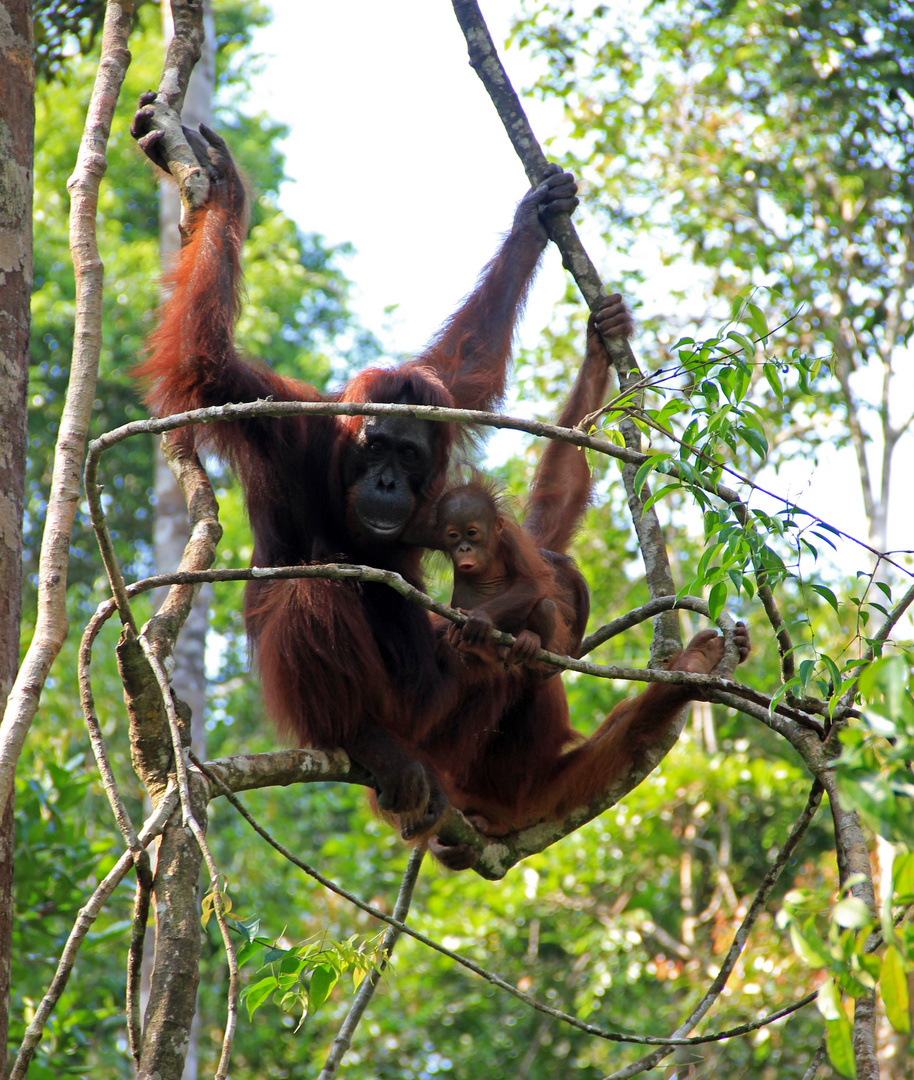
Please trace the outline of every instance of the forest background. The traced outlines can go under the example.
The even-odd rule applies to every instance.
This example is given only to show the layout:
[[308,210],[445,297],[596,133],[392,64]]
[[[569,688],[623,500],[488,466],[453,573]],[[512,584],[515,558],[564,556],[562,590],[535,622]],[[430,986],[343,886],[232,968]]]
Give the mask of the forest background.
[[[910,459],[910,337],[912,306],[912,14],[907,4],[845,5],[661,5],[619,15],[602,5],[530,3],[511,6],[513,40],[533,96],[551,103],[541,115],[563,133],[549,151],[584,178],[585,240],[608,283],[632,297],[640,323],[637,350],[648,369],[676,367],[699,340],[742,334],[748,384],[729,410],[687,372],[680,380],[700,421],[685,441],[709,437],[737,470],[820,515],[826,524],[760,501],[769,571],[796,647],[794,691],[837,704],[878,626],[903,604],[911,583],[911,555],[893,534],[891,464]],[[672,1031],[713,977],[756,888],[808,797],[806,766],[784,739],[755,719],[703,705],[664,764],[619,806],[495,882],[424,869],[410,922],[545,1002],[600,1025],[656,1035]],[[244,349],[321,386],[377,358],[411,353],[469,285],[524,186],[506,144],[498,151],[447,128],[448,172],[462,178],[459,196],[448,196],[418,152],[392,142],[385,156],[360,144],[363,118],[319,102],[362,153],[361,201],[335,178],[357,170],[322,158],[319,139],[301,138],[321,184],[304,186],[306,206],[331,207],[327,237],[302,231],[315,225],[281,190],[287,170],[277,109],[260,110],[256,28],[269,19],[267,6],[235,0],[216,5],[217,122],[258,193],[245,262],[249,293],[238,336]],[[714,1031],[775,1011],[834,977],[845,1004],[807,1008],[742,1038],[676,1052],[682,1074],[805,1077],[828,1020],[832,1068],[847,1075],[853,998],[882,979],[876,1050],[885,1076],[908,1075],[912,949],[904,921],[893,938],[901,977],[864,962],[870,925],[854,907],[839,909],[834,827],[821,809],[772,897],[712,1015]],[[11,1048],[18,1046],[80,905],[121,849],[79,717],[73,633],[51,673],[17,775]],[[638,1055],[538,1014],[411,940],[403,940],[345,1065],[351,1076],[604,1076]],[[23,639],[28,644],[34,619],[37,558],[73,338],[74,280],[67,248],[67,193],[98,53],[38,34],[41,69],[36,98],[35,215]],[[140,5],[101,190],[98,231],[106,277],[102,368],[91,434],[144,415],[129,376],[154,317],[159,237],[156,187],[128,135],[137,94],[158,82],[163,48],[158,6]],[[871,719],[855,718],[844,787],[864,816],[882,900],[903,900],[909,843],[902,761],[914,735],[908,682],[911,625],[900,621],[887,661],[870,676]],[[390,909],[408,856],[351,785],[319,785],[246,795],[253,812],[290,847],[359,895]],[[28,1075],[132,1075],[123,1022],[124,963],[133,891],[124,885],[96,923]],[[376,935],[378,926],[266,850],[228,806],[214,802],[209,832],[235,918],[286,944]],[[659,504],[678,586],[721,600],[750,622],[758,646],[740,680],[774,694],[785,673],[742,555],[692,491],[674,490]],[[219,585],[212,596],[206,741],[209,758],[276,745],[248,671],[237,586]],[[308,979],[289,1013],[269,998],[238,1025],[232,1076],[283,1076],[317,1068],[347,1008],[347,979],[301,1022]],[[594,593],[593,628],[648,599],[617,468],[598,462],[598,494],[575,552]],[[552,268],[538,286],[550,296],[535,302],[515,365],[521,400],[547,418],[580,358],[585,309]],[[152,572],[152,441],[130,440],[118,453],[117,475],[106,477],[109,521],[129,577]],[[355,304],[345,229],[355,209],[394,223],[377,247],[398,256],[403,293],[431,322]],[[143,792],[132,776],[111,627],[97,646],[93,688],[116,770],[138,818]],[[213,921],[206,923],[196,1056],[201,1074],[212,1072],[223,1036],[226,967]],[[83,625],[107,589],[84,505],[72,539],[67,608],[74,626]],[[625,684],[566,676],[575,726],[589,731],[626,690]],[[237,490],[215,469],[223,526],[220,565],[245,565],[251,550]],[[488,459],[514,493],[522,495],[538,451],[514,440]],[[645,623],[602,648],[613,663],[640,666],[650,647]],[[457,27],[426,50],[413,36],[395,67],[451,49],[461,70],[466,58]],[[491,235],[458,260],[454,235],[482,216]],[[845,450],[840,501],[818,471],[836,448]],[[490,108],[467,68],[458,100]],[[355,58],[347,76],[370,98],[372,74]],[[849,525],[850,490],[862,492],[865,524]],[[655,426],[644,425],[657,453],[672,453]],[[315,93],[301,93],[295,110],[318,112]],[[399,179],[379,192],[372,178],[383,171]],[[260,977],[255,960],[242,971],[249,985]]]

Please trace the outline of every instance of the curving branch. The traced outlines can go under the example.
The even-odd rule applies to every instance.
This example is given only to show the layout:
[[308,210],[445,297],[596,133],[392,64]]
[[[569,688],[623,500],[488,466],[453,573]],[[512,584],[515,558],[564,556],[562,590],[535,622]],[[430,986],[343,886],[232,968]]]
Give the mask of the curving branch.
[[[451,422],[519,431],[589,449],[637,467],[649,461],[651,456],[619,446],[605,438],[587,434],[576,428],[564,428],[546,423],[477,410],[444,409],[435,407],[377,403],[305,402],[275,402],[269,398],[253,402],[215,406],[126,424],[104,434],[89,444],[89,455],[99,455],[128,438],[141,434],[161,434],[192,424],[205,424],[257,416],[281,417],[295,415],[404,416],[437,422]],[[765,488],[720,462],[709,458],[712,467],[732,476],[751,491],[770,497],[792,511],[826,527],[835,535],[861,548],[897,569],[906,577],[914,577],[914,571],[858,538],[838,528],[794,501]],[[698,482],[693,476],[687,480],[732,508],[735,514],[749,513],[747,505],[734,488],[702,478]],[[687,481],[675,461],[666,461],[663,469],[679,481]]]
[[59,426],[39,564],[38,611],[34,634],[9,696],[0,727],[0,807],[7,805],[11,793],[16,766],[49,672],[67,636],[66,592],[70,537],[79,499],[79,478],[96,391],[101,338],[103,268],[97,246],[96,215],[100,186],[107,166],[106,151],[115,106],[129,61],[127,43],[133,16],[133,3],[108,0],[102,37],[101,56],[73,174],[66,183],[71,196],[70,245],[76,281],[74,340],[67,393]]
[[[484,85],[533,186],[540,184],[548,163],[498,55],[476,0],[452,0],[455,14],[466,39],[470,64]],[[640,493],[635,488],[636,469],[623,465],[622,474],[632,518],[644,562],[647,583],[652,597],[676,592],[662,530],[653,507],[645,510],[644,502],[650,497],[650,488],[645,484]],[[557,215],[545,223],[550,237],[561,252],[563,264],[572,275],[590,309],[595,310],[606,293],[603,283],[579,238],[569,215]],[[650,666],[661,666],[682,648],[678,614],[669,610],[656,616]],[[605,337],[603,341],[619,377],[620,389],[625,396],[644,380],[628,340],[623,337]],[[638,454],[642,448],[640,431],[630,418],[624,417],[619,424],[627,448]]]
[[[677,1037],[686,1036],[706,1014],[722,992],[741,954],[753,926],[764,909],[768,899],[783,870],[795,852],[820,806],[824,788],[817,779],[813,784],[804,808],[767,872],[735,934],[729,950],[712,982],[700,1001],[673,1034]],[[612,1074],[606,1080],[625,1080],[652,1068],[668,1055],[672,1047],[661,1047],[628,1066]]]
[[[603,792],[595,801],[558,822],[544,823],[507,837],[491,838],[481,835],[452,807],[440,822],[439,835],[453,843],[469,844],[481,854],[475,871],[490,879],[501,878],[517,861],[544,849],[598,815],[633,789],[674,745],[677,732],[673,730],[669,739],[656,747],[651,756]],[[749,714],[790,740],[808,762],[818,765],[815,747],[819,745],[823,730],[812,717],[780,704],[772,710],[770,698],[724,677],[599,665],[543,651],[541,658],[563,668],[605,678],[694,685],[703,695]],[[213,763],[223,783],[233,790],[331,779],[370,785],[372,780],[364,771],[351,767],[344,751],[324,752],[303,750],[239,756]],[[127,587],[128,597],[178,581],[185,585],[207,581],[249,580],[254,577],[273,578],[319,578],[381,582],[391,586],[414,601],[458,623],[467,617],[423,594],[394,573],[369,567],[328,564],[313,566],[200,571],[155,576]],[[130,695],[130,700],[155,714],[162,708],[162,698],[158,693],[148,702],[139,694]],[[95,617],[96,628],[116,611],[113,601],[106,602]],[[119,646],[126,675],[133,667],[122,658],[128,655],[129,640]],[[509,645],[514,639],[504,634],[503,641]],[[142,724],[135,725],[142,737]]]
[[541,1002],[491,971],[431,938],[391,915],[368,903],[324,875],[287,848],[262,826],[206,764],[195,762],[257,834],[287,860],[320,884],[364,912],[446,957],[537,1011],[567,1024],[587,1034],[613,1042],[660,1046],[686,1046],[722,1041],[755,1031],[804,1007],[816,999],[815,992],[768,1015],[727,1030],[689,1038],[642,1035],[605,1029]]
[[[95,890],[87,903],[81,908],[65,945],[53,979],[27,1028],[9,1080],[24,1080],[40,1041],[46,1023],[63,992],[74,967],[81,946],[94,922],[117,887],[134,865],[133,852],[126,851]],[[139,833],[139,838],[144,847],[161,834],[179,801],[176,788],[173,784],[166,792],[156,808]]]
[[[373,996],[400,935],[400,929],[389,924],[381,945],[382,959],[361,983],[348,1013],[332,1045],[324,1066],[316,1080],[331,1080],[335,1076],[359,1023]],[[404,874],[392,916],[400,922],[404,922],[409,910],[414,889],[426,851],[425,844],[420,844],[413,849]]]

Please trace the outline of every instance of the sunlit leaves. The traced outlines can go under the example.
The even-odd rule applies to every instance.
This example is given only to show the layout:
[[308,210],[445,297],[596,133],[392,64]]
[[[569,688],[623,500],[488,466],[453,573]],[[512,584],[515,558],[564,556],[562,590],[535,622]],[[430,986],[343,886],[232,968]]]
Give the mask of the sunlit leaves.
[[231,925],[245,939],[239,954],[239,964],[259,959],[261,972],[269,972],[243,988],[240,997],[245,1003],[250,1017],[270,999],[285,1012],[299,1014],[299,1025],[308,1015],[314,1016],[327,999],[339,980],[348,974],[355,989],[370,972],[377,970],[381,961],[380,940],[384,933],[366,941],[355,934],[341,943],[320,938],[296,947],[272,943],[256,935],[259,924],[256,918]]
[[834,982],[829,979],[820,990],[817,1003],[826,1023],[827,1049],[830,1061],[841,1076],[852,1078],[856,1076],[852,1040],[851,1022],[842,1008],[840,996]]
[[914,967],[911,962],[905,962],[899,948],[890,944],[884,955],[880,980],[880,988],[885,1005],[887,1018],[895,1030],[904,1033],[910,1032],[910,1023],[908,974]]
[[842,750],[837,766],[839,788],[842,794],[872,828],[888,839],[901,840],[914,850],[914,784],[907,763],[914,758],[914,703],[910,690],[911,668],[902,656],[892,655],[875,661],[860,675],[859,692],[864,703],[862,723],[841,731]]
[[818,990],[817,1005],[826,1022],[828,1054],[834,1066],[843,1076],[854,1077],[854,1060],[850,1042],[850,1021],[842,993],[852,1000],[874,990],[882,997],[890,1023],[900,1032],[909,1032],[907,976],[914,968],[914,933],[908,925],[897,927],[893,924],[890,904],[883,915],[881,930],[889,944],[883,953],[875,952],[873,934],[875,923],[873,915],[863,900],[850,891],[863,875],[856,875],[848,880],[843,895],[832,908],[825,933],[820,933],[820,919],[805,913],[817,899],[800,891],[788,894],[781,919],[788,925],[791,942],[798,955],[812,968],[825,970],[830,976]]

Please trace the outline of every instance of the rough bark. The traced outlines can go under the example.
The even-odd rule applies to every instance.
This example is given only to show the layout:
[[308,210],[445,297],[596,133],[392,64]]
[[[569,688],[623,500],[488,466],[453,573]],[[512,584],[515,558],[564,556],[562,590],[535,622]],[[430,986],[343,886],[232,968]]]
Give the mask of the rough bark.
[[[199,590],[180,637],[175,643],[172,682],[175,693],[189,708],[191,748],[200,758],[205,757],[205,708],[206,700],[205,647],[212,587],[206,583]],[[180,564],[189,536],[188,514],[184,498],[161,449],[157,447],[155,454],[155,482],[154,559],[158,571],[166,573]],[[200,60],[191,73],[182,113],[182,122],[192,129],[202,123],[213,127],[212,102],[215,73],[215,34],[211,1],[203,0],[204,37]],[[181,204],[175,183],[164,177],[159,186],[160,256],[164,269],[180,249]],[[195,1009],[182,1080],[195,1080],[198,1074],[197,1052],[199,1017]],[[144,1015],[148,1002],[153,969],[154,945],[150,931],[144,956],[141,998],[141,1008]],[[174,31],[171,2],[162,0],[162,17],[165,40],[171,42]]]
[[[856,811],[841,807],[833,768],[822,773],[822,779],[829,797],[830,807],[834,825],[840,884],[842,888],[852,876],[858,879],[850,888],[850,893],[865,903],[875,921],[878,921],[872,872],[866,841]],[[853,1044],[857,1080],[879,1080],[880,1070],[876,1052],[876,995],[870,991],[856,998],[854,1009]]]
[[[137,1080],[175,1080],[182,1076],[190,1038],[191,1022],[195,1013],[201,948],[199,885],[202,858],[200,848],[190,829],[183,824],[180,808],[169,822],[160,840],[153,885],[156,920],[156,952]],[[209,787],[198,773],[191,776],[191,809],[198,822],[205,824]]]
[[[35,634],[8,699],[0,732],[0,805],[5,805],[12,790],[15,769],[49,671],[67,635],[66,592],[69,543],[80,491],[80,473],[96,389],[101,337],[103,269],[96,242],[96,215],[99,189],[107,164],[105,155],[113,113],[129,59],[127,44],[134,8],[133,2],[108,2],[102,39],[102,53],[74,172],[67,185],[71,196],[70,241],[76,280],[76,314],[70,380],[60,424],[39,565],[38,611]],[[4,83],[15,81],[5,76]]]
[[[0,68],[8,74],[0,81],[0,698],[5,702],[13,684],[18,664],[21,602],[22,525],[26,445],[26,405],[32,274],[32,222],[34,111],[34,83],[31,5],[29,0],[5,0],[0,5]],[[0,807],[0,1077],[6,1076],[13,912],[13,793],[11,789]]]

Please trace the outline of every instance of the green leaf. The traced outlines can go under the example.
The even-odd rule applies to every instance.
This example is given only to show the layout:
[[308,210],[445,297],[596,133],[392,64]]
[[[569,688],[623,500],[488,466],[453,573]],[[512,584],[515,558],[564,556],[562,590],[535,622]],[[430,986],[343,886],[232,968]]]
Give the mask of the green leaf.
[[837,614],[838,611],[838,601],[833,591],[826,586],[815,584],[810,584],[810,588],[824,598]]
[[726,582],[719,581],[710,590],[708,603],[709,607],[709,613],[711,621],[716,621],[725,605],[728,593]]
[[859,999],[871,992],[873,986],[865,985],[848,971],[844,971],[837,978],[837,982],[840,989],[845,993],[855,999]]
[[771,703],[769,707],[769,713],[771,713],[780,700],[791,690],[799,688],[799,681],[797,677],[793,677],[785,683],[778,687],[771,699]]
[[837,550],[837,546],[830,536],[817,529],[812,529],[812,534],[827,543],[832,550]]
[[245,920],[228,919],[229,926],[242,936],[246,942],[250,943],[254,941],[259,931],[260,924],[260,920],[259,916],[252,916]]
[[761,368],[775,395],[780,399],[783,395],[783,388],[781,384],[777,366],[766,362]]
[[822,654],[820,657],[820,662],[827,672],[828,676],[833,688],[837,689],[841,682],[840,673],[835,663],[829,656]]
[[277,989],[278,983],[274,977],[269,976],[244,989],[240,995],[247,1005],[249,1018],[253,1017],[254,1013],[271,995]]
[[736,342],[744,352],[747,359],[752,359],[755,354],[755,343],[749,338],[743,334],[736,331],[730,331],[726,336]]
[[312,1016],[327,999],[337,981],[337,973],[329,964],[316,967],[312,975],[309,988],[309,1004]]
[[850,1023],[842,1013],[838,1019],[826,1021],[826,1035],[828,1055],[832,1065],[839,1074],[849,1080],[853,1080],[856,1076]]
[[857,897],[848,896],[837,903],[832,913],[833,918],[841,927],[858,929],[870,926],[872,922],[871,914],[864,901]]
[[830,963],[830,958],[825,951],[817,948],[799,928],[795,922],[791,922],[789,928],[792,945],[795,951],[808,966],[815,968],[827,967]]
[[744,318],[758,338],[763,338],[767,337],[769,332],[765,316],[759,307],[751,303],[747,303],[745,309]]
[[634,480],[634,490],[639,496],[649,474],[656,465],[656,459],[651,457],[640,466],[637,471]]
[[815,661],[810,659],[805,659],[798,664],[797,672],[801,685],[805,688],[808,684],[814,672],[815,666]]
[[769,449],[768,442],[764,434],[750,427],[743,426],[738,429],[738,434],[763,461],[767,459]]
[[896,903],[909,903],[914,901],[914,852],[896,855],[893,866],[893,878]]
[[305,968],[305,961],[299,957],[296,953],[290,951],[285,954],[278,964],[279,971],[284,975],[289,975],[297,977],[300,972]]
[[906,968],[900,952],[895,946],[889,946],[883,961],[879,985],[888,1020],[896,1031],[906,1034],[910,1031],[909,996]]
[[253,958],[263,947],[259,942],[245,942],[237,951],[237,962],[239,967]]
[[655,490],[643,504],[643,509],[645,513],[657,503],[661,499],[673,491],[680,490],[682,485],[677,482],[675,483],[665,484],[661,489]]

